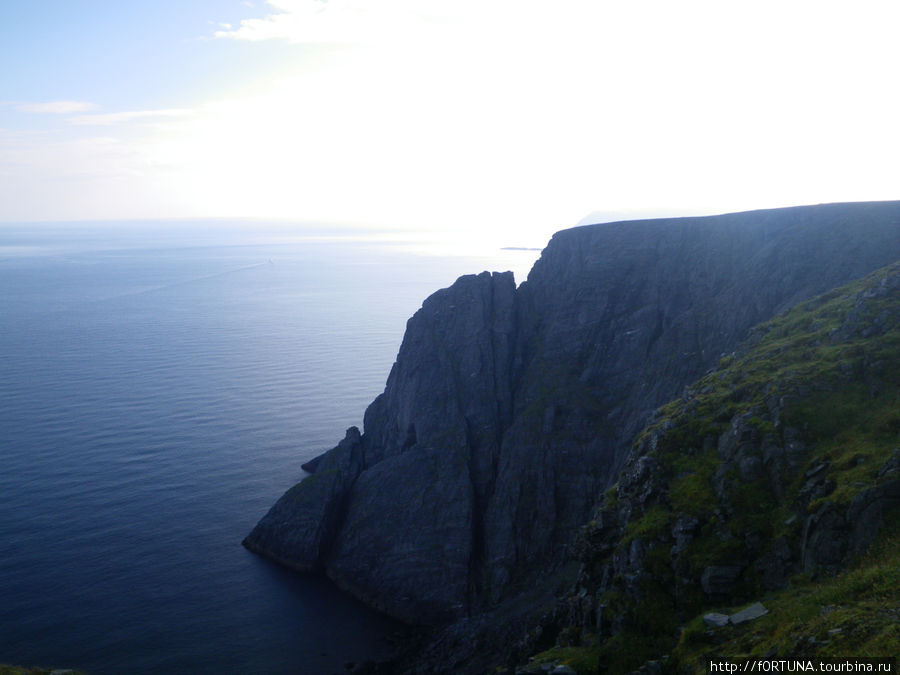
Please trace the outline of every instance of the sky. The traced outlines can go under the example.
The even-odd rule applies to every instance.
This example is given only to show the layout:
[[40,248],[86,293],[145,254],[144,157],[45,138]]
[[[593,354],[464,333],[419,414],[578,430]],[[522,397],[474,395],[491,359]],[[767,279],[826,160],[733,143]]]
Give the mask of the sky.
[[3,0],[0,4],[0,222],[226,217],[274,218],[400,226],[459,228],[474,234],[499,233],[519,245],[586,218],[700,214],[811,203],[900,198],[899,6],[894,1],[694,0],[253,0]]

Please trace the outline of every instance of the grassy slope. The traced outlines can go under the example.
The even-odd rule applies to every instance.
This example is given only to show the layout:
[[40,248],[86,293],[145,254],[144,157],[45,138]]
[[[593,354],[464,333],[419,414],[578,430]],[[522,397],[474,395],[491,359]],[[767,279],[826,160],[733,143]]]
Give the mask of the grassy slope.
[[[687,550],[674,561],[667,545],[651,546],[644,566],[652,573],[643,581],[639,599],[612,588],[602,600],[612,611],[629,617],[617,634],[602,643],[570,629],[562,631],[557,647],[538,656],[538,661],[560,660],[583,672],[596,672],[598,659],[614,671],[629,671],[649,659],[670,655],[669,664],[705,670],[704,655],[741,655],[896,656],[900,651],[900,526],[894,516],[866,557],[854,561],[840,576],[793,577],[787,590],[766,592],[751,572],[742,576],[733,600],[761,599],[771,614],[745,626],[709,631],[699,618],[704,612],[741,607],[712,607],[696,582],[704,567],[747,556],[743,543],[750,532],[766,551],[776,539],[793,540],[801,536],[803,519],[826,502],[847,506],[854,495],[889,478],[876,473],[900,444],[900,292],[900,262],[801,305],[757,328],[737,354],[724,358],[718,368],[689,389],[685,397],[665,406],[635,444],[656,461],[667,496],[628,523],[617,550],[623,552],[633,539],[664,542],[674,523],[685,516],[696,517],[702,526]],[[768,439],[783,446],[796,437],[802,449],[791,470],[748,482],[729,472],[726,504],[712,484],[722,462],[715,441],[738,417],[762,444]],[[808,470],[826,463],[829,493],[806,498],[798,496]],[[607,493],[604,508],[616,508],[616,490]],[[649,437],[656,436],[655,449],[647,451]]]
[[895,514],[882,533],[878,541],[863,558],[839,575],[815,580],[798,580],[790,589],[765,596],[762,601],[770,612],[767,616],[745,625],[709,631],[698,616],[690,622],[683,632],[674,653],[679,662],[688,665],[693,672],[706,672],[706,659],[714,657],[738,658],[771,656],[812,657],[896,657],[900,652],[900,520]]

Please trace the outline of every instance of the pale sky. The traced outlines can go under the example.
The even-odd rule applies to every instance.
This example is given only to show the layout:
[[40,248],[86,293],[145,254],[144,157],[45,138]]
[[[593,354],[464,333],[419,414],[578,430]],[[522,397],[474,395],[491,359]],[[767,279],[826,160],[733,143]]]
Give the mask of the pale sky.
[[266,217],[422,227],[458,227],[472,232],[547,233],[576,223],[590,212],[643,215],[710,213],[820,202],[900,198],[900,3],[852,1],[500,0],[63,0],[38,2],[5,0],[0,5],[0,222],[16,221],[206,217]]

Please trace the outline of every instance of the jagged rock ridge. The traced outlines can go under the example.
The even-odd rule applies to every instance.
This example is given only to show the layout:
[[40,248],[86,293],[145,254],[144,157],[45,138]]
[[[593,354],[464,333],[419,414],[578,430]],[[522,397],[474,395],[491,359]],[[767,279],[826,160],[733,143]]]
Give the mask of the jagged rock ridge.
[[518,290],[510,273],[467,276],[431,296],[411,319],[385,390],[366,410],[363,434],[352,428],[342,442],[321,459],[314,475],[288,491],[245,540],[245,546],[298,570],[323,570],[338,584],[382,611],[409,621],[439,624],[482,612],[534,585],[562,559],[565,547],[626,460],[631,440],[654,409],[672,398],[738,344],[752,326],[797,303],[900,258],[900,203],[887,202],[778,209],[713,217],[628,222],[581,227],[557,233]]

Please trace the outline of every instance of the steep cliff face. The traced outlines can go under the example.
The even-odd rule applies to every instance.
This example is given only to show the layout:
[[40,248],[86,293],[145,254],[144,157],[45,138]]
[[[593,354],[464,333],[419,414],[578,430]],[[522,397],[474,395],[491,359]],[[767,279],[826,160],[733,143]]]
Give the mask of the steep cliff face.
[[503,432],[512,415],[511,376],[518,302],[512,273],[485,273],[460,278],[452,287],[433,294],[408,322],[404,340],[383,394],[370,405],[365,414],[365,435],[351,428],[344,441],[317,461],[315,474],[288,491],[245,541],[246,546],[299,570],[323,569],[336,583],[381,610],[412,622],[438,623],[465,614],[472,596],[472,571],[480,568],[483,536],[480,514],[490,497]]
[[710,217],[608,224],[576,228],[555,234],[525,283],[517,289],[510,273],[467,276],[429,298],[411,320],[385,390],[366,411],[363,435],[351,428],[346,439],[321,459],[315,474],[287,492],[244,541],[249,548],[297,569],[321,569],[343,587],[385,612],[415,622],[442,623],[483,611],[538,583],[543,573],[555,568],[572,536],[624,464],[631,441],[652,410],[672,398],[739,343],[751,326],[798,302],[900,258],[900,202],[793,208]]
[[[530,639],[558,645],[544,655],[558,659],[563,652],[580,672],[597,672],[599,662],[610,672],[631,672],[647,661],[670,655],[670,672],[706,672],[709,651],[720,657],[838,657],[858,654],[892,656],[900,645],[896,614],[900,595],[900,519],[900,262],[797,307],[753,329],[750,338],[713,370],[656,413],[650,426],[639,434],[617,483],[609,490],[571,549],[582,565],[577,582]],[[746,631],[720,612],[728,606],[735,610],[761,599],[770,616]]]

